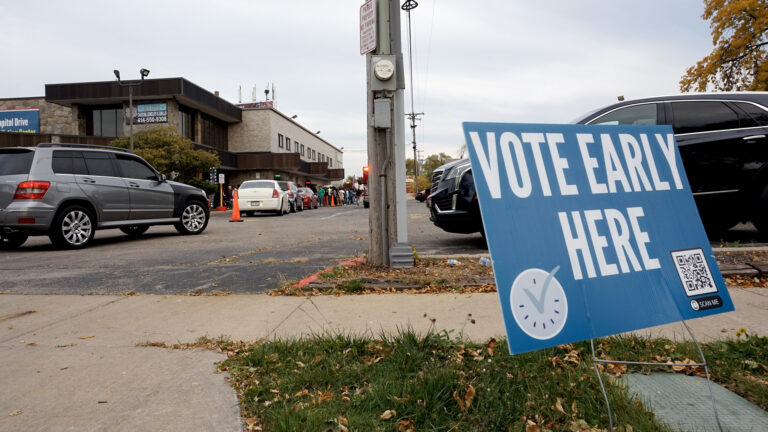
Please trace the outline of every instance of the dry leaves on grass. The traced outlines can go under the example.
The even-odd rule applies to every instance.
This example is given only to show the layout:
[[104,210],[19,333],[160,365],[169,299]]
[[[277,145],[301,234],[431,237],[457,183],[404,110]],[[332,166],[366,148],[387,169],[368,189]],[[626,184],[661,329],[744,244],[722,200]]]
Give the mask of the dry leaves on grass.
[[319,278],[305,286],[300,286],[296,283],[283,286],[271,291],[269,295],[292,295],[290,296],[359,294],[376,293],[397,293],[430,294],[447,292],[465,294],[489,292],[496,292],[492,268],[478,264],[472,257],[459,257],[462,264],[451,266],[443,259],[418,259],[413,268],[401,269],[375,266],[365,263],[356,265],[330,268],[321,273]]
[[749,288],[753,287],[762,288],[768,287],[768,277],[760,277],[741,275],[730,275],[728,276],[723,276],[727,287]]

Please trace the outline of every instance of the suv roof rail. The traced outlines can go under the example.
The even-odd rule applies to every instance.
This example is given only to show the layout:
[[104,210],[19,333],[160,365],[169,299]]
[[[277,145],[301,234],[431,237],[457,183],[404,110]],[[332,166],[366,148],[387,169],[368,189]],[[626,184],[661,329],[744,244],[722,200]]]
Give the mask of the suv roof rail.
[[41,143],[36,146],[39,147],[45,148],[52,147],[60,147],[83,148],[94,149],[111,150],[120,151],[133,154],[129,149],[125,149],[120,147],[112,146],[100,145],[86,144],[64,143]]

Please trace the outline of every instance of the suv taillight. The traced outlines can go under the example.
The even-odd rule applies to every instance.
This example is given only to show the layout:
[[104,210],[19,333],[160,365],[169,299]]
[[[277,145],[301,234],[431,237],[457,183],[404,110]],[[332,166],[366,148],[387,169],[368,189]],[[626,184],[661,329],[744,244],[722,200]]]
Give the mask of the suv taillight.
[[277,198],[279,197],[279,193],[278,193],[277,189],[273,189],[272,199],[273,198]]
[[35,199],[42,199],[50,186],[50,182],[38,181],[26,181],[19,184],[13,197],[14,200]]

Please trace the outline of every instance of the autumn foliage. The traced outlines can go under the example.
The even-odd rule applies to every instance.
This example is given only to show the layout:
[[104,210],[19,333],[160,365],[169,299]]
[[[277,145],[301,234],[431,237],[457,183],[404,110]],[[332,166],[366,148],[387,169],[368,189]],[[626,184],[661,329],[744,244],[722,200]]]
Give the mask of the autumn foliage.
[[710,22],[714,48],[712,52],[687,70],[680,82],[681,91],[705,91],[710,90],[733,91],[768,91],[768,17],[768,0],[704,0],[705,10],[702,17]]

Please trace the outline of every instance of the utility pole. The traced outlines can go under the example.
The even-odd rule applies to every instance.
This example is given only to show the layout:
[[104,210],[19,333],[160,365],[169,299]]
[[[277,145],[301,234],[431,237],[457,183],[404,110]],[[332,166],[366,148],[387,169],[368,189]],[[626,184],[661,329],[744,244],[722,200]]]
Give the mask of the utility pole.
[[[419,117],[424,115],[424,113],[416,113],[412,112],[405,115],[407,116],[411,123],[410,125],[412,132],[412,145],[414,157],[414,191],[414,197],[419,193],[418,181],[419,171],[417,155],[416,135],[415,133],[416,125],[415,121],[419,120]],[[413,110],[413,93],[412,76],[411,79],[411,104]]]
[[368,0],[361,8],[361,54],[363,50],[362,28],[364,11],[375,4],[376,47],[366,53],[367,108],[368,128],[367,134],[368,150],[370,212],[369,217],[369,261],[374,265],[398,267],[411,267],[413,263],[413,253],[407,242],[407,221],[405,195],[405,148],[403,92],[405,85],[400,37],[400,11],[398,0]]
[[412,53],[413,51],[411,39],[411,20],[410,18],[411,10],[416,8],[419,3],[415,0],[406,0],[401,7],[407,13],[408,29],[409,57],[409,67],[411,106],[411,112],[407,115],[411,123],[413,152],[414,156],[414,196],[417,196],[419,192],[418,178],[419,174],[418,165],[415,128],[416,128],[416,120],[425,113],[415,113],[414,106],[413,64],[413,58]]

